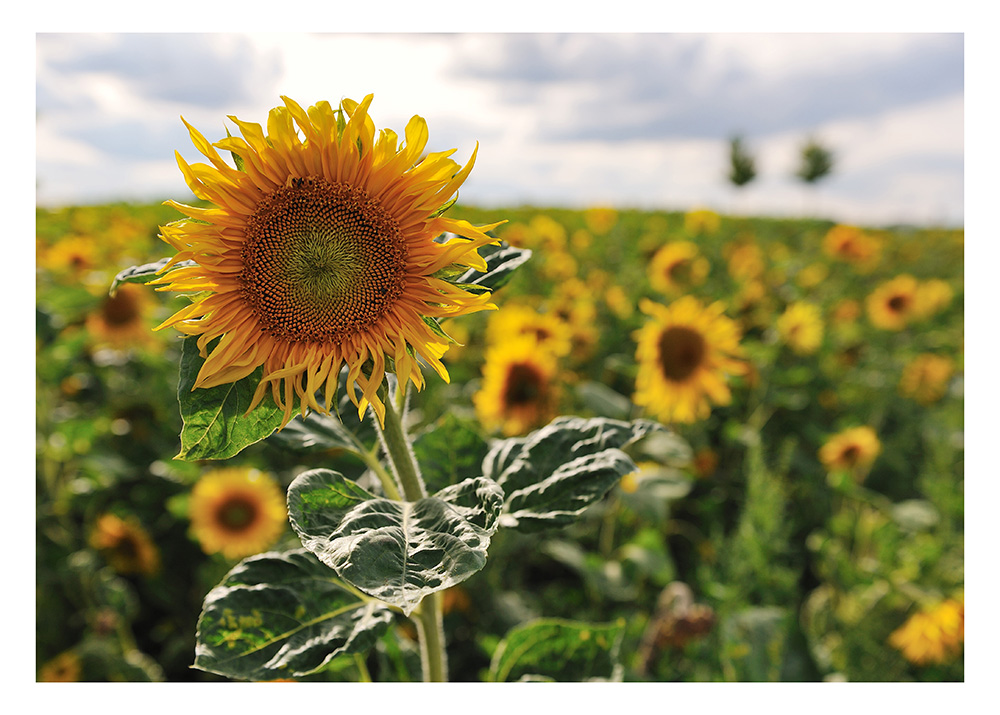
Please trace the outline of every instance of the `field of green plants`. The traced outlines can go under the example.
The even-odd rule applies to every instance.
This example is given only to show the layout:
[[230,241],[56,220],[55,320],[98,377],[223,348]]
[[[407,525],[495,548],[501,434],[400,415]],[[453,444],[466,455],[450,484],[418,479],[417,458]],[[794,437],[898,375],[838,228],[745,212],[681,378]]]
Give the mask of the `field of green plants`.
[[[494,234],[527,257],[492,296],[498,308],[442,323],[458,344],[444,356],[451,382],[425,369],[427,387],[411,394],[407,418],[419,458],[435,464],[445,487],[459,464],[476,469],[498,440],[528,436],[560,416],[662,421],[671,431],[573,522],[525,532],[507,528],[494,533],[486,566],[442,595],[449,676],[452,681],[542,679],[652,681],[963,681],[964,673],[963,230],[845,227],[825,220],[732,217],[707,211],[655,212],[597,207],[583,211],[526,207],[484,210],[457,205],[448,213],[478,225],[506,219]],[[184,298],[132,282],[108,293],[118,271],[173,254],[156,234],[179,214],[168,206],[117,204],[36,212],[36,432],[36,670],[40,681],[223,681],[217,670],[194,669],[198,623],[206,597],[245,556],[302,547],[284,512],[284,491],[303,471],[324,466],[360,480],[368,467],[300,419],[226,460],[199,459],[197,449],[179,442],[178,385],[183,343],[176,331],[152,329],[185,305]],[[690,415],[664,407],[657,386],[645,380],[639,346],[655,306],[677,306],[690,299],[732,321],[736,369],[710,368],[694,385],[712,398]],[[422,679],[416,626],[393,610],[366,647],[342,653],[298,681],[414,681]],[[239,513],[212,511],[211,498],[240,480],[257,517],[251,534]],[[698,328],[714,340],[719,318]]]

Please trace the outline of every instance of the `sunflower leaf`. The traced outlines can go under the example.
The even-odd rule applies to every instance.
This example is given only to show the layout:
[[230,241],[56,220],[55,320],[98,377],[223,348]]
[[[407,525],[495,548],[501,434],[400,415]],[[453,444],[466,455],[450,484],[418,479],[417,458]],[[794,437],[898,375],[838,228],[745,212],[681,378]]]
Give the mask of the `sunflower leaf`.
[[206,597],[197,628],[194,668],[229,677],[248,680],[267,680],[301,676],[317,671],[341,654],[366,652],[384,634],[392,620],[392,612],[378,601],[362,597],[337,579],[331,570],[304,548],[286,552],[271,552],[244,559]]
[[498,483],[507,494],[501,524],[526,531],[565,526],[581,515],[586,508],[603,497],[622,476],[636,469],[634,461],[624,450],[647,435],[667,429],[657,423],[644,420],[629,422],[604,418],[559,417],[548,425],[524,437],[502,440],[494,445],[483,461],[483,474]]
[[[126,283],[136,283],[145,284],[157,277],[159,271],[169,262],[170,258],[166,257],[154,262],[136,266],[132,266],[119,272],[113,279],[109,292],[110,296],[114,296],[119,286]],[[195,261],[181,261],[173,266],[177,268],[196,265]]]
[[538,619],[512,628],[494,651],[488,675],[489,682],[532,681],[542,680],[568,682],[619,680],[623,669],[619,663],[619,652],[626,624],[622,620],[611,624],[595,624],[557,619]]
[[480,466],[489,448],[487,443],[473,425],[448,412],[434,424],[413,439],[414,454],[421,468],[423,478],[429,492],[433,492],[459,482],[470,475],[479,474]]
[[284,412],[266,397],[252,412],[247,413],[255,390],[263,374],[263,367],[259,367],[252,373],[239,381],[208,388],[194,388],[194,383],[204,361],[200,356],[195,336],[183,339],[178,388],[178,397],[183,424],[180,436],[181,448],[176,458],[190,460],[230,458],[248,446],[266,438],[280,426]]
[[366,593],[400,608],[408,615],[426,594],[445,589],[466,579],[485,565],[487,551],[503,501],[502,490],[491,480],[480,477],[468,479],[415,502],[396,501],[377,497],[335,471],[317,468],[299,475],[288,489],[289,520],[304,545],[344,580]]

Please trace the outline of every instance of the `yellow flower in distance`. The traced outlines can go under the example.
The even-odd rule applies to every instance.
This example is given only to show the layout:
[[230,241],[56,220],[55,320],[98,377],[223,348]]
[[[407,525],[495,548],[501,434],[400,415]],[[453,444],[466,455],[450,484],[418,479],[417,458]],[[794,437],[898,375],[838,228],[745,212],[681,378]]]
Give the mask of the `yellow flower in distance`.
[[901,651],[904,657],[911,662],[918,665],[946,662],[959,654],[964,637],[964,598],[959,600],[953,599],[946,600],[935,607],[914,613],[904,624],[890,635],[889,644]]
[[941,311],[949,305],[953,297],[954,293],[951,287],[946,281],[934,278],[920,283],[917,290],[916,312],[920,318],[928,317]]
[[558,357],[565,357],[572,348],[572,330],[569,325],[553,313],[541,312],[529,306],[507,304],[502,310],[492,314],[488,322],[486,334],[488,344],[497,345],[519,336],[530,336],[536,340],[540,349],[547,351]]
[[611,207],[596,206],[584,210],[584,219],[587,225],[594,234],[602,235],[608,232],[616,223],[618,218],[618,214],[617,210]]
[[692,234],[713,234],[719,230],[721,223],[720,216],[714,211],[707,209],[697,209],[686,213],[684,219],[685,230]]
[[918,313],[917,295],[918,283],[914,276],[903,274],[881,284],[866,298],[866,306],[869,319],[873,325],[881,329],[897,331],[903,329]]
[[947,357],[926,353],[917,356],[905,366],[899,384],[899,390],[904,396],[912,398],[922,404],[930,404],[941,399],[947,390],[948,384],[955,370],[954,361]]
[[131,517],[124,519],[108,512],[98,518],[90,536],[90,545],[105,556],[110,566],[117,572],[123,574],[142,574],[150,576],[156,573],[160,567],[160,553],[147,532],[135,518]]
[[643,327],[634,333],[637,343],[636,357],[638,364],[634,402],[654,414],[663,422],[691,422],[709,417],[712,403],[726,406],[731,400],[728,377],[747,373],[747,364],[738,358],[743,353],[740,344],[741,333],[737,324],[723,314],[724,306],[720,301],[707,306],[690,296],[685,296],[666,306],[644,299],[639,306],[650,318]]
[[[260,125],[229,117],[242,132],[212,144],[188,124],[191,140],[212,164],[189,164],[178,154],[177,161],[192,192],[212,205],[202,209],[167,201],[191,218],[161,227],[161,237],[178,251],[156,281],[160,289],[197,294],[195,301],[162,324],[196,336],[204,361],[193,389],[235,382],[264,366],[250,409],[259,404],[269,389],[287,424],[296,410],[330,413],[341,367],[348,366],[348,393],[362,415],[370,404],[384,421],[384,406],[376,393],[387,369],[395,371],[401,383],[423,388],[420,360],[431,366],[446,381],[449,375],[441,360],[449,342],[424,321],[494,308],[487,295],[473,295],[434,275],[443,269],[462,265],[485,271],[486,264],[476,249],[495,240],[484,232],[500,224],[479,227],[440,215],[472,169],[476,152],[463,168],[449,157],[455,150],[424,154],[428,136],[425,120],[415,115],[406,126],[404,143],[397,148],[397,133],[384,128],[377,134],[368,113],[372,94],[359,103],[345,98],[337,109],[322,101],[306,110],[287,97],[269,113],[266,134]],[[233,152],[239,169],[230,168],[216,149]],[[434,239],[447,233],[456,236],[441,243]],[[324,405],[315,396],[323,388]],[[192,259],[196,266],[175,265]]]
[[870,466],[881,451],[881,444],[874,430],[867,426],[860,426],[846,429],[832,436],[820,449],[818,455],[820,460],[828,471],[846,470],[852,472],[855,476],[859,476]]
[[557,361],[555,355],[541,348],[536,340],[529,336],[519,336],[493,345],[487,351],[483,368],[483,377],[480,390],[472,397],[479,419],[487,429],[499,428],[507,436],[523,434],[550,421],[555,415],[558,403],[558,392],[554,382],[557,372]]
[[109,295],[104,297],[96,309],[89,313],[86,319],[86,328],[94,344],[122,349],[135,346],[153,347],[157,344],[149,329],[147,317],[152,306],[151,298],[143,287],[132,284],[124,284],[119,287],[113,296]]
[[82,674],[82,665],[79,655],[71,650],[60,654],[43,664],[38,672],[38,682],[79,682]]
[[800,300],[788,306],[782,315],[778,317],[776,326],[782,341],[798,354],[807,355],[816,352],[822,342],[823,332],[823,323],[819,308],[815,305]]
[[256,469],[236,467],[226,467],[207,472],[195,485],[191,493],[189,506],[192,531],[207,554],[222,553],[226,558],[236,559],[262,552],[272,546],[285,530],[287,515],[285,497],[278,485],[272,478]]
[[880,242],[874,237],[853,226],[837,225],[830,229],[824,237],[823,246],[824,252],[830,257],[850,263],[863,272],[867,272],[875,268],[880,260],[882,247]]
[[709,261],[700,255],[697,245],[688,241],[674,241],[664,245],[654,255],[648,267],[648,275],[651,287],[658,292],[670,296],[679,294],[704,282],[710,268]]
[[727,267],[730,274],[735,280],[744,281],[761,277],[765,270],[765,260],[764,253],[758,245],[750,240],[742,240],[727,244],[723,249],[723,254],[727,261]]

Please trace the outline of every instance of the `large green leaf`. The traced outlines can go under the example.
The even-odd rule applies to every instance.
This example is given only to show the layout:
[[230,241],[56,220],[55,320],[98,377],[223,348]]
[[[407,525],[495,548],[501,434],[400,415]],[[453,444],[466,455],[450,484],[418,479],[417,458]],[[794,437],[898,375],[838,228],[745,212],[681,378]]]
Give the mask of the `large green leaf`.
[[[155,262],[136,266],[132,266],[119,272],[114,278],[109,291],[112,296],[116,293],[117,289],[121,284],[128,283],[138,283],[145,284],[157,277],[159,271],[169,262],[170,258],[163,258]],[[196,265],[195,261],[182,261],[175,264],[176,268]]]
[[622,670],[618,662],[620,646],[625,627],[624,620],[611,624],[594,624],[555,619],[539,619],[514,627],[498,645],[492,657],[488,678],[492,682],[506,682],[522,680],[549,680],[567,682],[620,679]]
[[392,619],[392,612],[382,603],[359,595],[337,579],[335,574],[304,548],[286,552],[269,552],[243,560],[207,595],[198,624],[194,667],[228,677],[249,680],[268,680],[300,676],[317,671],[339,654],[366,652],[386,630]]
[[239,381],[214,387],[193,389],[195,380],[204,360],[200,357],[195,337],[188,337],[183,340],[178,389],[178,397],[183,424],[180,436],[181,448],[176,458],[189,460],[230,458],[246,447],[267,437],[281,424],[283,413],[268,396],[251,412],[246,413],[263,372],[263,366]]
[[423,478],[428,492],[432,493],[470,477],[479,475],[482,462],[490,448],[474,425],[447,412],[443,417],[416,437],[413,443],[414,454],[421,468]]
[[468,479],[415,502],[397,501],[376,497],[339,473],[317,468],[299,475],[288,488],[288,505],[290,522],[305,546],[346,581],[365,592],[410,613],[426,594],[447,588],[466,579],[485,565],[487,551],[503,501],[502,490],[491,480],[480,477]]
[[644,420],[629,422],[604,418],[559,417],[548,425],[522,438],[504,440],[494,445],[483,462],[483,475],[496,481],[507,495],[501,524],[528,532],[572,523],[588,506],[601,498],[624,475],[636,469],[635,461],[622,449],[653,433],[666,429],[660,424]]

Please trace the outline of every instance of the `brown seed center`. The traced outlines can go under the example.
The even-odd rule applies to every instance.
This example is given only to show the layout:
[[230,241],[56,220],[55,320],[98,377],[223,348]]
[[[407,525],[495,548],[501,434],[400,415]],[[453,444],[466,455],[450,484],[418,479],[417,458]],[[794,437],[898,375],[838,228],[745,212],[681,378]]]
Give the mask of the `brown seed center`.
[[659,342],[659,362],[662,373],[666,379],[675,382],[682,382],[691,376],[703,362],[706,352],[705,340],[699,332],[683,326],[674,326],[667,329],[661,334]]
[[406,273],[406,247],[396,220],[361,188],[317,178],[297,179],[269,194],[248,219],[243,249],[242,293],[267,333],[287,341],[335,342],[368,328],[380,320],[403,292]]

